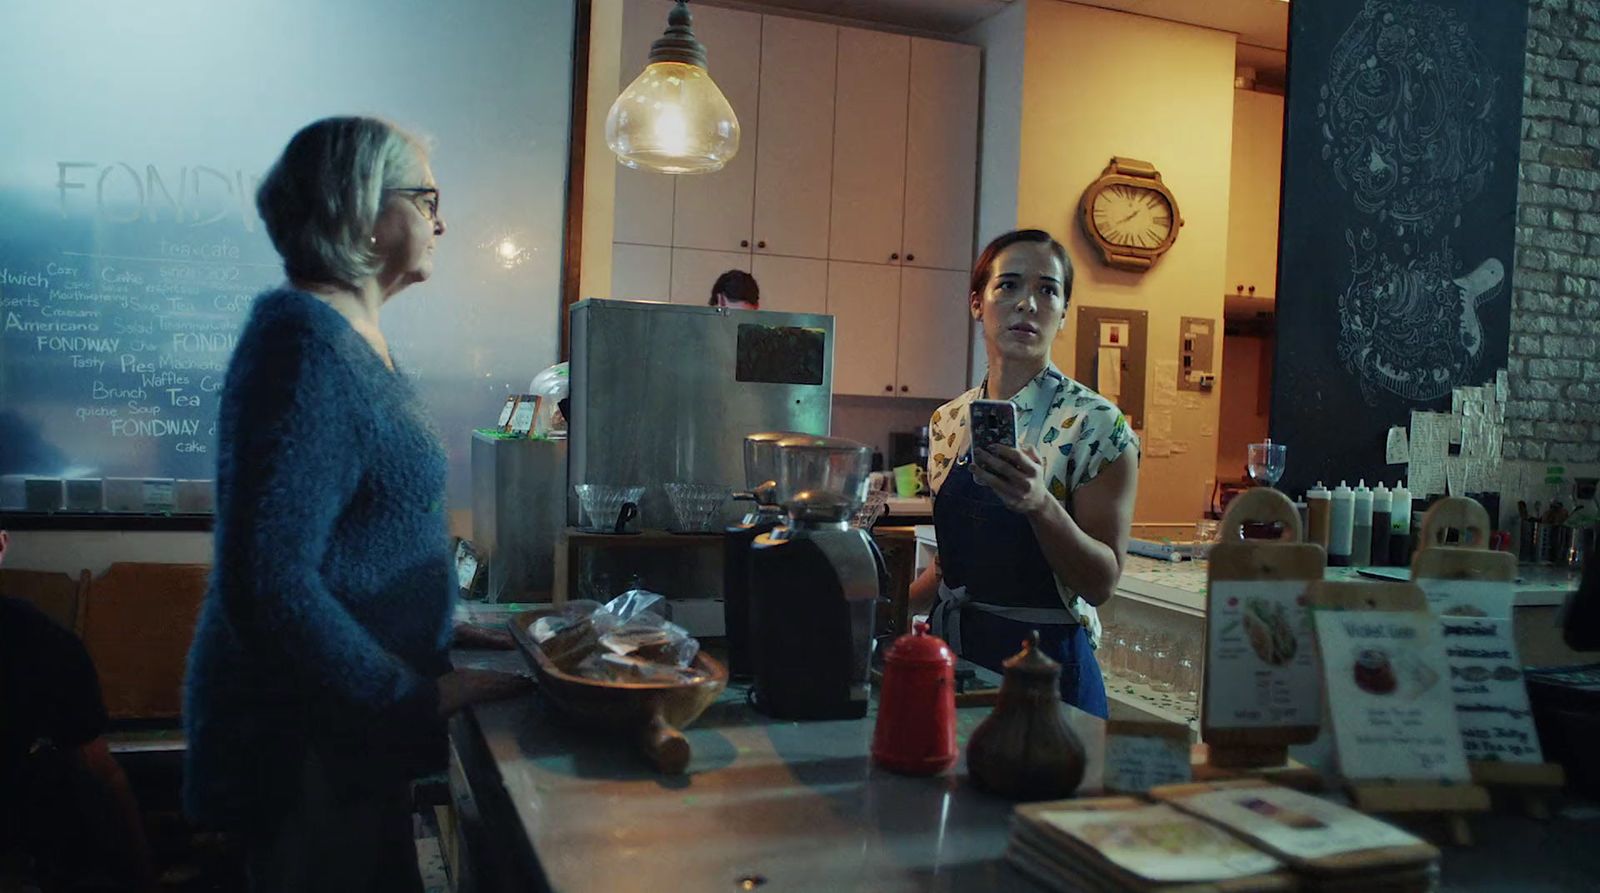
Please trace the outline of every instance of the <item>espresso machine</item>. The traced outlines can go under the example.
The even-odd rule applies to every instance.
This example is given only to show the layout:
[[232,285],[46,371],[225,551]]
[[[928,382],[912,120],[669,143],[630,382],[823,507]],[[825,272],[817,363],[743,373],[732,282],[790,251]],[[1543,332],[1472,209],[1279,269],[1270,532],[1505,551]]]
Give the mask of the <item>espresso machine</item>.
[[870,692],[870,669],[877,602],[887,591],[887,569],[867,531],[849,526],[850,519],[865,501],[872,449],[864,444],[836,438],[801,435],[777,440],[777,497],[786,517],[782,524],[756,537],[749,555],[749,650],[755,674],[754,703],[757,709],[778,719],[856,719],[866,715]]
[[747,435],[744,440],[743,453],[746,490],[735,494],[734,499],[752,503],[751,509],[742,519],[725,529],[724,582],[724,615],[730,675],[736,679],[749,679],[753,672],[749,647],[750,633],[749,610],[751,551],[756,538],[785,523],[784,510],[777,500],[778,443],[787,438],[801,435],[795,432],[763,432]]

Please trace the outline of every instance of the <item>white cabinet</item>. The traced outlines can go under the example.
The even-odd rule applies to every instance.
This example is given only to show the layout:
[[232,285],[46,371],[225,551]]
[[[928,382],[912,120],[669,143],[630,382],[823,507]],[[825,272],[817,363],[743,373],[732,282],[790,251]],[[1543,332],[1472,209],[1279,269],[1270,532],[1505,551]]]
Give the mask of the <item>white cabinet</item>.
[[826,310],[835,316],[835,393],[871,396],[896,396],[948,399],[966,391],[968,312],[965,299],[967,274],[953,271],[928,270],[885,264],[866,264],[830,261]]
[[899,261],[904,209],[908,82],[912,40],[905,36],[847,28],[839,28],[831,197],[829,258],[881,264]]
[[757,254],[752,259],[751,271],[760,286],[762,310],[817,314],[828,313],[828,262],[824,260]]
[[704,306],[708,305],[713,285],[723,273],[733,269],[750,271],[751,255],[747,252],[726,252],[679,248],[672,249],[671,288],[671,303]]
[[[617,162],[614,207],[614,241],[627,244],[668,246],[672,244],[675,178],[657,173],[632,169]],[[646,64],[651,43],[662,35],[666,19],[657,0],[625,0],[622,28],[618,94],[638,76]],[[591,113],[605,114],[605,110],[591,110]]]
[[838,30],[837,26],[766,15],[762,23],[760,89],[761,139],[755,147],[754,248],[756,253],[820,259],[828,257],[830,192],[826,185],[832,182],[833,138]]
[[613,243],[611,298],[623,300],[644,300],[665,301],[669,299],[671,285],[672,249],[662,246]]
[[899,335],[899,291],[901,270],[898,266],[831,261],[828,265],[827,311],[834,316],[835,352],[833,389],[836,394],[889,396],[895,393],[896,358]]
[[1235,90],[1231,169],[1226,294],[1242,293],[1260,298],[1271,298],[1275,295],[1279,228],[1279,196],[1283,138],[1282,132],[1284,105],[1281,96],[1247,90]]
[[[755,13],[693,4],[694,32],[706,49],[708,71],[731,105],[742,129],[739,153],[721,170],[706,174],[677,176],[672,238],[673,247],[727,251],[750,250],[754,189],[759,140],[758,88],[762,49],[762,16]],[[657,3],[653,11],[663,21],[667,5]]]
[[967,390],[968,340],[970,313],[966,294],[969,276],[965,273],[943,270],[930,270],[907,266],[901,270],[896,392],[899,396],[950,399]]
[[[981,69],[977,47],[695,4],[695,33],[707,48],[709,69],[742,123],[741,152],[714,175],[673,176],[619,169],[615,205],[613,296],[704,305],[716,278],[728,269],[747,269],[758,279],[765,309],[835,315],[835,392],[860,395],[950,398],[966,388],[968,329],[964,290],[973,248]],[[622,86],[637,75],[664,24],[666,5],[654,0],[624,0]]]
[[947,270],[968,270],[973,256],[978,133],[981,50],[973,46],[916,38],[911,41],[905,172],[904,219],[901,253],[906,265]]

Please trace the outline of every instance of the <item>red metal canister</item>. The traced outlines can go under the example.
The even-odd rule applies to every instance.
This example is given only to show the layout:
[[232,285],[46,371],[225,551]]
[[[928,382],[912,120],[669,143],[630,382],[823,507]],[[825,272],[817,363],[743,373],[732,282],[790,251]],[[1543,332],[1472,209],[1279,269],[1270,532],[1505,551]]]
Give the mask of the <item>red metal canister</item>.
[[896,639],[886,657],[872,748],[873,763],[889,770],[906,775],[933,775],[948,769],[958,757],[954,692],[954,656],[944,640],[929,634],[927,624],[918,622],[912,633]]

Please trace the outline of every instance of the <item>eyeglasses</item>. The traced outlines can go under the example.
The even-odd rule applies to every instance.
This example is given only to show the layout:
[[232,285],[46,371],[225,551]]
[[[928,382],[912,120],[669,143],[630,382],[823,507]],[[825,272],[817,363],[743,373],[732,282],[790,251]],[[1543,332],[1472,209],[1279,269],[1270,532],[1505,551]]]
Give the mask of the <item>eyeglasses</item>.
[[[386,190],[392,192],[405,193],[425,216],[429,221],[437,222],[439,209],[439,190],[434,187],[400,187]],[[419,198],[423,200],[419,203],[415,202]]]

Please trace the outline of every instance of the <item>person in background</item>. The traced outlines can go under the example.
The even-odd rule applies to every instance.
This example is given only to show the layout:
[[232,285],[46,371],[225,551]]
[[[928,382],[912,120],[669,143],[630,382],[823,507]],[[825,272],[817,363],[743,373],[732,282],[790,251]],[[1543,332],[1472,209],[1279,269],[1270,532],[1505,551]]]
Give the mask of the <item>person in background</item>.
[[728,270],[720,276],[713,285],[709,302],[709,306],[732,309],[759,310],[760,295],[758,283],[750,273],[740,270]]
[[[124,771],[111,754],[105,734],[109,723],[96,672],[82,641],[26,601],[0,595],[0,890],[36,887],[43,891],[154,890],[155,877],[141,813]],[[9,545],[8,533],[0,529],[0,566]]]
[[465,705],[525,692],[527,680],[512,674],[452,669],[448,656],[457,583],[446,531],[444,450],[406,376],[399,372],[379,326],[380,309],[405,289],[430,277],[437,240],[446,232],[437,185],[421,140],[380,119],[343,116],[316,121],[295,134],[258,188],[257,207],[283,263],[289,284],[258,296],[230,360],[218,418],[217,502],[213,573],[190,651],[185,694],[185,807],[195,821],[242,836],[251,891],[421,891],[411,819],[410,779],[445,767],[445,718]]
[[[1136,493],[1138,444],[1126,419],[1113,403],[1059,371],[1051,361],[1050,349],[1063,325],[1073,283],[1073,268],[1062,245],[1043,230],[1019,230],[997,237],[979,256],[970,279],[969,313],[982,327],[989,371],[983,384],[939,408],[931,417],[929,475],[939,556],[910,587],[913,606],[930,606],[932,626],[960,656],[998,672],[1032,629],[1039,629],[1041,648],[1061,665],[1061,695],[1065,701],[1103,718],[1108,714],[1104,684],[1093,652],[1100,630],[1095,608],[1110,598],[1121,575]],[[978,398],[1010,401],[1016,406],[1018,448],[969,449],[968,405]]]

